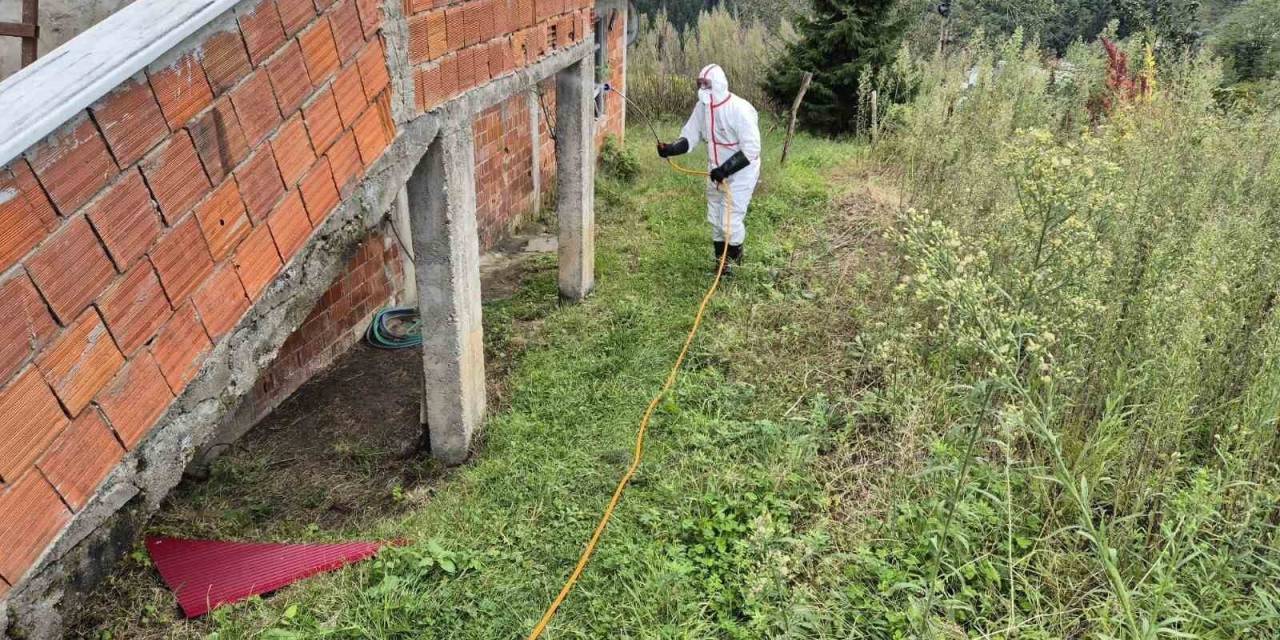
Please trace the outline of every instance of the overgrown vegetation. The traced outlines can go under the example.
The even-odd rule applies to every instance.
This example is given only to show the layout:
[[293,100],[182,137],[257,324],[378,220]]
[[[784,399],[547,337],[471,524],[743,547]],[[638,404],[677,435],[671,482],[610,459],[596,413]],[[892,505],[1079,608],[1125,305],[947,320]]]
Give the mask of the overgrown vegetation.
[[679,31],[664,12],[641,16],[639,35],[628,55],[628,96],[639,110],[651,117],[669,115],[687,118],[696,100],[695,78],[702,67],[713,62],[719,64],[725,71],[733,92],[749,100],[764,112],[774,107],[759,83],[760,71],[785,51],[786,42],[796,36],[789,22],[783,20],[772,29],[760,21],[738,17],[723,8],[699,14],[695,27]]
[[900,433],[923,425],[936,436],[925,474],[900,488],[897,511],[875,537],[892,543],[868,545],[870,567],[896,571],[893,591],[862,591],[896,633],[1006,635],[1017,629],[1022,637],[1280,637],[1280,467],[1279,313],[1275,308],[1279,260],[1280,162],[1267,144],[1280,133],[1276,112],[1223,109],[1213,97],[1221,79],[1216,65],[1201,57],[1163,67],[1151,97],[1131,96],[1098,123],[1089,116],[1103,62],[1091,48],[1074,50],[1072,59],[1083,72],[1054,85],[1036,52],[1015,39],[998,49],[978,46],[925,68],[921,97],[897,113],[895,132],[879,153],[901,166],[907,208],[891,237],[904,262],[898,293],[866,349],[884,375],[884,385],[862,399],[862,412],[883,417]]
[[740,18],[760,21],[772,26],[777,26],[781,21],[788,20],[793,21],[807,10],[809,0],[733,0],[727,3],[720,0],[636,0],[635,5],[639,12],[649,15],[665,12],[674,27],[682,31],[692,25],[696,25],[700,14],[720,8],[731,12]]
[[1280,71],[1280,3],[1255,0],[1241,4],[1224,18],[1213,35],[1214,50],[1226,61],[1228,81],[1238,83],[1248,83],[1275,77]]
[[[1008,37],[1018,30],[1056,56],[1064,54],[1071,45],[1080,42],[1092,42],[1111,27],[1119,38],[1147,35],[1160,41],[1175,53],[1199,43],[1216,16],[1206,10],[1221,5],[1230,5],[1235,0],[1057,0],[967,0],[952,3],[947,40],[955,45],[962,45],[978,34],[996,38]],[[903,0],[918,17],[911,39],[919,51],[934,51],[938,45],[942,19],[936,10],[939,0]]]

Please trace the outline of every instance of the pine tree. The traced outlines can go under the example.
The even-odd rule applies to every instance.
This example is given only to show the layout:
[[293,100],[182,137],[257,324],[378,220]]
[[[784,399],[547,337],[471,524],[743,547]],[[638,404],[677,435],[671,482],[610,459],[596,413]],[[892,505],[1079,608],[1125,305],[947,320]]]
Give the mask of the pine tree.
[[1120,25],[1118,34],[1122,37],[1149,32],[1157,38],[1162,46],[1170,47],[1178,53],[1197,44],[1202,37],[1200,17],[1202,7],[1199,0],[1120,0],[1115,3]]
[[1215,50],[1225,61],[1227,79],[1231,82],[1250,82],[1280,76],[1280,4],[1263,0],[1254,0],[1240,5],[1217,26],[1212,41]]
[[797,94],[804,71],[812,72],[814,76],[799,113],[799,120],[804,127],[828,133],[843,133],[853,130],[858,118],[860,77],[866,68],[879,69],[892,63],[912,17],[901,12],[899,0],[812,0],[813,13],[799,25],[800,39],[788,47],[787,51],[768,72],[764,88],[775,103],[789,105]]

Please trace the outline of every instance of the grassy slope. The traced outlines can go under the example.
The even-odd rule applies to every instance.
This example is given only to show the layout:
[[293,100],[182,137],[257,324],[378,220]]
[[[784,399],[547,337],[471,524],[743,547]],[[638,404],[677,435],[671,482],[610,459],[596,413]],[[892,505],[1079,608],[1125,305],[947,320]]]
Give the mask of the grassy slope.
[[[436,487],[409,516],[361,532],[370,537],[412,539],[417,544],[359,568],[317,579],[269,599],[221,610],[211,623],[218,638],[299,637],[512,638],[526,633],[565,578],[629,457],[635,425],[648,397],[658,388],[708,279],[710,252],[701,183],[675,174],[650,157],[648,140],[637,129],[630,144],[644,160],[641,177],[632,185],[602,179],[598,195],[599,288],[587,303],[550,312],[514,369],[508,408],[489,420],[480,458]],[[829,207],[828,173],[862,152],[857,146],[800,138],[785,171],[776,166],[781,136],[770,135],[765,176],[750,215],[749,266],[716,299],[676,391],[655,419],[644,464],[587,572],[551,627],[548,638],[776,637],[789,632],[811,637],[825,597],[800,584],[830,537],[822,523],[831,501],[820,480],[819,451],[829,439],[821,387],[847,383],[819,361],[851,336],[825,335],[849,313],[807,276],[822,259],[817,239]],[[543,314],[554,297],[553,273],[547,272],[513,300],[485,307],[491,339],[505,339],[513,320]],[[809,381],[815,371],[833,384]]]

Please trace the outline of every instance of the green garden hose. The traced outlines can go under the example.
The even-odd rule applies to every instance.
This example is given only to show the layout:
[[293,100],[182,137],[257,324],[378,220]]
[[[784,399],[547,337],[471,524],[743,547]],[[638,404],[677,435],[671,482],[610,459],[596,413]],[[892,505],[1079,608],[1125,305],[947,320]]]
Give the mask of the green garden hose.
[[422,344],[421,321],[417,307],[390,307],[378,311],[374,316],[366,333],[366,340],[370,345],[381,349],[396,350],[416,347]]

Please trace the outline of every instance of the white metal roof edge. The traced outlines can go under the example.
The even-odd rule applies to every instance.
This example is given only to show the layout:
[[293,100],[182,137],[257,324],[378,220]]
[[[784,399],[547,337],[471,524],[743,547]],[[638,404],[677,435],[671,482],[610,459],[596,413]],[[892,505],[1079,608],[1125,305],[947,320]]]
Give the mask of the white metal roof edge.
[[0,83],[0,167],[4,166],[125,81],[237,4],[240,0],[137,0]]

